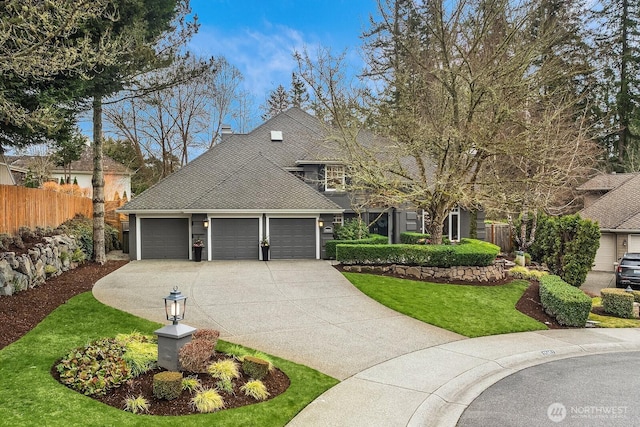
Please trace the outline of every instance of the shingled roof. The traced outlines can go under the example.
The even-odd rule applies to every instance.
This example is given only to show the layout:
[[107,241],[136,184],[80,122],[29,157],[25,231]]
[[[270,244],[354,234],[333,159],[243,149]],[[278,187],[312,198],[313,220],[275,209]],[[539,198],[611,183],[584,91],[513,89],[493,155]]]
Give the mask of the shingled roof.
[[[71,162],[66,170],[61,167],[53,167],[52,172],[66,173],[69,169],[72,174],[82,172],[92,174],[93,172],[93,154],[91,148],[87,147],[83,151],[79,160]],[[132,171],[120,163],[117,162],[105,154],[103,157],[103,171],[108,174],[131,175]],[[28,169],[32,162],[38,158],[44,156],[28,156],[7,156],[8,162],[13,166]]]
[[[342,208],[284,169],[296,166],[296,160],[307,158],[310,153],[315,152],[325,139],[323,130],[318,120],[296,107],[274,117],[248,134],[233,134],[179,170],[159,182],[123,206],[122,212],[160,211],[261,210],[277,210],[341,212]],[[272,141],[271,131],[282,131],[282,141]]]
[[637,176],[637,173],[625,173],[619,174],[614,173],[610,174],[601,174],[592,178],[577,188],[580,191],[610,191],[620,186],[629,180]]
[[[598,222],[601,230],[640,230],[640,174],[622,174],[618,175],[605,175],[613,177],[624,175],[626,179],[620,178],[619,185],[608,192],[580,212],[581,216]],[[596,183],[599,185],[606,185],[607,181],[603,180]],[[593,186],[593,190],[600,189]]]

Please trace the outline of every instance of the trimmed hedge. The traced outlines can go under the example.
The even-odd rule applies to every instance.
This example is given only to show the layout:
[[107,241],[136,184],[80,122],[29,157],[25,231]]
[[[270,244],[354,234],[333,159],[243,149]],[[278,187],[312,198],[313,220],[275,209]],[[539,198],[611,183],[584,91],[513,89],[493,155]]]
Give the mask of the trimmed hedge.
[[572,286],[556,275],[541,276],[539,280],[540,286],[539,291],[541,302],[546,312],[555,318],[562,325],[584,327],[588,318],[592,303],[590,297],[580,290]]
[[416,245],[398,244],[390,245],[350,244],[341,243],[337,245],[337,260],[344,264],[396,264],[441,267],[464,266],[487,266],[492,264],[500,250],[499,247],[490,243],[473,239],[462,239],[458,245]]
[[[402,232],[400,235],[400,243],[405,244],[429,244],[431,238],[430,234],[426,234],[414,232]],[[442,244],[451,244],[450,240],[446,236],[442,236]]]
[[325,247],[325,254],[327,258],[332,259],[336,259],[336,248],[338,244],[343,244],[347,243],[353,245],[383,245],[388,243],[388,237],[380,235],[371,235],[368,239],[352,240],[330,240],[326,242]]
[[633,318],[633,312],[634,294],[621,289],[611,288],[606,288],[601,290],[602,306],[605,312],[621,318]]

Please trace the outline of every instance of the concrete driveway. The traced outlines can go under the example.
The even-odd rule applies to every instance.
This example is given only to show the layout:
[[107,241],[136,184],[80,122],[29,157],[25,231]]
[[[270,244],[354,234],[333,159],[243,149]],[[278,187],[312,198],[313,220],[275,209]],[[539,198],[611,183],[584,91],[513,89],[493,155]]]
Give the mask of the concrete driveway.
[[405,354],[464,338],[459,335],[415,320],[388,309],[362,294],[326,261],[219,261],[198,263],[185,261],[133,261],[97,282],[93,290],[94,296],[103,303],[144,318],[165,323],[163,298],[176,286],[188,297],[185,323],[198,328],[212,328],[220,330],[222,339],[255,348],[309,366],[341,380],[348,378],[370,367]]

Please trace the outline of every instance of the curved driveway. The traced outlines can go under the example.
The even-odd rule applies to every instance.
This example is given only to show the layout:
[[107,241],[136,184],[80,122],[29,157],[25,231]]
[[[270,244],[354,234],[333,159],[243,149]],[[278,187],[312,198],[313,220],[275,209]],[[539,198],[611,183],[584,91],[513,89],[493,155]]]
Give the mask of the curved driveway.
[[220,330],[222,339],[251,347],[309,366],[340,380],[350,377],[370,367],[405,354],[464,338],[457,334],[420,322],[389,309],[368,298],[354,287],[327,261],[297,261],[220,261],[199,263],[184,261],[133,261],[102,279],[94,286],[93,294],[101,302],[141,317],[165,323],[163,298],[176,286],[188,297],[185,323],[198,328],[206,327]]

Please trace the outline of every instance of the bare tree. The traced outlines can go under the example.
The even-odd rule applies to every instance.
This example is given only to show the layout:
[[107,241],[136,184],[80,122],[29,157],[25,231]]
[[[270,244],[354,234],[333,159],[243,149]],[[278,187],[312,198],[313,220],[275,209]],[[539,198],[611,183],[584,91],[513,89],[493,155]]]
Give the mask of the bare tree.
[[[374,193],[389,206],[408,204],[425,210],[430,219],[428,230],[436,244],[441,242],[443,224],[450,210],[458,206],[474,208],[484,203],[491,195],[479,187],[492,159],[506,152],[515,153],[523,143],[544,144],[546,154],[555,158],[562,149],[554,151],[553,147],[573,146],[582,136],[575,120],[570,120],[564,132],[554,132],[547,126],[559,123],[550,119],[554,107],[565,113],[576,105],[571,96],[558,87],[552,95],[545,91],[566,71],[550,63],[541,68],[540,60],[554,43],[553,32],[541,34],[532,40],[527,30],[533,11],[532,4],[500,0],[415,2],[410,0],[379,0],[379,21],[373,21],[366,48],[369,66],[364,75],[380,89],[374,94],[367,93],[364,83],[355,88],[344,85],[341,62],[326,52],[313,59],[307,54],[298,54],[301,76],[313,90],[315,100],[326,112],[333,139],[341,146],[353,187]],[[379,140],[363,131],[368,125],[387,138]],[[543,207],[544,197],[525,208]]]

